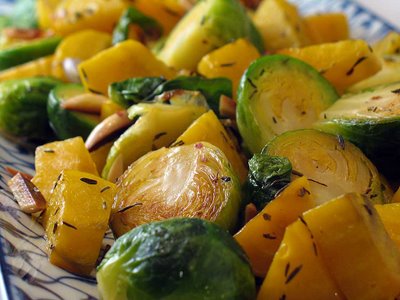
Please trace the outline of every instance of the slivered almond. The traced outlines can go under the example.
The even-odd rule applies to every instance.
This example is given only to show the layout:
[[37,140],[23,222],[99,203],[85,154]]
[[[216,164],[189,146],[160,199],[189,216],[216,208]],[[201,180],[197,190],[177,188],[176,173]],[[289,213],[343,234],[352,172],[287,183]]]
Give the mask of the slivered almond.
[[28,213],[33,213],[41,211],[46,209],[46,202],[43,196],[40,192],[38,188],[30,181],[24,177],[21,173],[17,173],[15,176],[8,181],[8,185],[20,207],[23,212]]
[[104,96],[90,93],[85,93],[70,98],[66,100],[61,103],[61,107],[67,110],[87,113],[96,114],[100,114],[102,105],[108,98]]
[[124,171],[123,158],[122,154],[119,154],[113,163],[108,174],[107,180],[111,182],[116,182],[121,175],[122,175]]
[[133,121],[129,119],[127,111],[120,111],[108,117],[96,126],[90,134],[85,143],[86,147],[89,151],[93,151],[116,138],[132,124],[133,124]]

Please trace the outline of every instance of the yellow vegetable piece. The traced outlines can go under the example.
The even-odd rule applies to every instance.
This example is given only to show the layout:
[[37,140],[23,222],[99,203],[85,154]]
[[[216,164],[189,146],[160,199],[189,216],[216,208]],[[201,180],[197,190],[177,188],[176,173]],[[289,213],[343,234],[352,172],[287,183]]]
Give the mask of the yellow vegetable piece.
[[139,42],[131,40],[127,40],[116,45],[99,53],[90,59],[83,62],[79,65],[79,70],[81,79],[86,89],[93,92],[98,93],[107,94],[108,87],[111,83],[128,79],[133,77],[162,76],[169,79],[175,76],[175,72],[155,57],[151,51]]
[[242,183],[247,179],[247,172],[248,174],[247,166],[241,158],[237,148],[227,132],[213,111],[211,110],[202,115],[182,134],[177,139],[172,145],[192,144],[203,141],[210,143],[220,149],[225,154]]
[[260,56],[258,50],[251,43],[244,39],[239,39],[234,42],[226,45],[208,54],[202,58],[197,68],[200,74],[208,78],[225,77],[231,79],[233,86],[233,95],[236,95],[240,80],[243,74],[250,64],[252,62]]
[[105,232],[108,228],[108,222],[115,193],[115,184],[88,173],[72,170],[65,170],[61,174],[48,205],[48,210],[51,215],[46,227],[47,249],[49,253],[49,259],[51,263],[76,274],[85,275],[89,275],[95,266],[96,261],[99,254]]
[[106,100],[106,101],[102,103],[100,116],[101,120],[103,120],[117,112],[123,110],[125,110],[126,109],[122,107],[116,103],[111,100]]
[[80,61],[83,61],[90,58],[94,55],[103,50],[111,46],[111,35],[107,33],[102,32],[93,30],[83,30],[70,35],[64,39],[57,48],[54,57],[53,67],[54,77],[61,78],[66,81],[69,79],[65,73],[63,64],[66,59],[72,59]]
[[122,13],[129,5],[131,1],[115,0],[110,0],[106,1],[102,0],[65,0],[60,2],[53,14],[52,19],[52,24],[51,28],[59,35],[66,35],[85,29],[93,29],[111,33],[119,19]]
[[306,226],[301,220],[298,220],[287,227],[281,244],[274,257],[273,261],[266,277],[261,287],[257,298],[258,300],[273,299],[282,299],[284,294],[287,299],[305,300],[316,299],[346,299],[339,290],[324,264],[320,254],[320,250],[316,244],[310,232]]
[[48,76],[52,75],[52,68],[53,56],[48,56],[46,57],[40,58],[18,66],[8,69],[4,71],[0,72],[0,81],[25,78],[39,76]]
[[400,203],[400,186],[394,194],[392,200],[393,203]]
[[255,217],[248,222],[234,237],[244,250],[249,258],[254,273],[260,277],[265,276],[272,262],[275,253],[278,249],[283,237],[286,227],[293,222],[304,212],[314,207],[315,203],[310,191],[309,183],[306,177],[300,177],[294,181],[280,194],[272,201]]
[[361,91],[365,89],[375,87],[379,85],[392,83],[400,81],[400,55],[385,55],[382,59],[382,69],[378,72],[372,76],[365,79],[349,87],[346,91],[347,92],[353,93]]
[[376,209],[381,219],[384,226],[390,237],[396,244],[400,251],[400,217],[399,219],[400,213],[400,203],[390,203],[392,204],[379,205],[375,205],[375,209]]
[[53,188],[56,180],[62,170],[71,169],[87,172],[96,175],[98,175],[95,165],[81,137],[77,137],[61,141],[59,141],[46,144],[36,148],[35,155],[35,167],[36,173],[32,180],[32,181],[39,189],[46,201],[49,201],[51,195],[51,191]]
[[256,11],[253,18],[255,25],[263,37],[265,49],[270,51],[274,51],[279,49],[291,47],[300,47],[310,44],[306,34],[305,27],[302,19],[298,12],[296,7],[285,0],[264,0],[260,5]]
[[110,150],[112,146],[114,141],[112,141],[108,143],[91,152],[90,153],[91,157],[97,168],[98,173],[101,174],[102,171],[106,163],[107,157]]
[[132,3],[132,5],[144,14],[154,19],[159,22],[163,29],[164,36],[169,33],[178,22],[185,12],[182,6],[175,0],[137,0]]
[[400,33],[394,32],[389,32],[386,36],[372,46],[376,54],[381,56],[386,55],[391,55],[395,54],[396,55],[400,54]]
[[374,54],[368,44],[362,40],[348,40],[340,42],[316,45],[300,48],[293,48],[281,50],[278,53],[289,55],[307,62],[315,68],[336,87],[337,91],[341,93],[348,87],[378,72],[381,68],[381,62],[378,56]]
[[42,29],[47,29],[52,27],[53,21],[53,15],[55,11],[58,6],[62,1],[63,0],[37,0],[36,3],[36,10],[39,26]]
[[304,221],[313,235],[315,242],[319,249],[326,266],[340,289],[347,299],[361,299],[366,300],[371,299],[395,299],[400,293],[400,252],[385,230],[377,212],[371,202],[359,194],[354,193],[341,196],[311,210],[303,214]]
[[337,42],[343,40],[349,39],[349,26],[347,18],[345,14],[341,13],[325,13],[323,14],[319,14],[306,17],[304,20],[305,25],[307,34],[312,44],[317,44]]

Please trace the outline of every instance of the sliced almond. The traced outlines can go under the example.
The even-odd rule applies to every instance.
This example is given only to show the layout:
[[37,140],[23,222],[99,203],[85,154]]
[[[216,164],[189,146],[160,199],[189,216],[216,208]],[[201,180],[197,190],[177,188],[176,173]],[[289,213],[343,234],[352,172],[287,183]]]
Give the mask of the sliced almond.
[[11,167],[6,166],[5,169],[11,176],[14,176],[18,174],[18,173],[22,175],[22,176],[28,180],[30,180],[34,177],[32,175],[22,172],[19,171]]
[[17,173],[15,176],[8,181],[8,185],[20,207],[23,212],[28,213],[35,213],[46,209],[46,202],[43,196],[40,192],[38,188],[30,181],[25,178],[21,173]]
[[124,166],[123,158],[122,154],[121,154],[117,156],[112,165],[108,174],[107,180],[111,182],[116,182],[121,175],[123,174],[124,170],[123,164]]
[[221,95],[220,98],[219,107],[219,111],[221,116],[227,117],[231,119],[236,119],[236,102],[231,98],[224,95]]
[[101,114],[101,108],[103,103],[109,99],[104,96],[96,94],[89,93],[85,93],[70,98],[65,100],[61,103],[61,107],[67,110],[87,113],[96,114]]
[[117,137],[125,131],[129,126],[133,124],[133,121],[128,118],[128,114],[126,110],[120,111],[108,117],[96,126],[90,134],[85,143],[87,149],[91,152],[97,149],[103,145],[111,141]]

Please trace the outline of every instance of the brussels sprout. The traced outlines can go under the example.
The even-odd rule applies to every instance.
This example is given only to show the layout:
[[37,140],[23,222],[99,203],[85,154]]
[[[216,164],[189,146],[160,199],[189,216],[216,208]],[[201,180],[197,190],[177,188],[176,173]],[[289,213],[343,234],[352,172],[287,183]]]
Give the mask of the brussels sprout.
[[198,2],[194,8],[177,24],[167,40],[164,47],[159,54],[159,58],[169,65],[177,69],[184,69],[195,70],[198,63],[205,54],[228,43],[240,38],[247,38],[257,47],[260,52],[263,52],[263,42],[261,37],[244,8],[238,0],[205,0]]
[[196,217],[212,221],[224,228],[232,230],[236,224],[241,199],[240,192],[240,183],[224,153],[216,147],[205,142],[170,148],[163,148],[145,155],[135,162],[129,168],[120,178],[110,220],[110,226],[115,236],[119,236],[139,225],[159,220],[176,217]]
[[48,138],[51,132],[48,122],[47,108],[47,101],[49,92],[61,81],[47,77],[32,78],[6,81],[0,83],[0,130],[7,134],[19,137],[27,137],[35,139],[40,139],[44,140]]
[[375,167],[363,153],[355,146],[351,143],[344,140],[342,136],[337,136],[325,133],[312,129],[306,129],[287,132],[276,137],[267,144],[262,152],[269,155],[276,155],[288,158],[292,165],[292,177],[305,175],[310,181],[311,191],[315,198],[316,202],[320,204],[346,193],[353,192],[363,194],[375,203],[381,203],[385,201],[382,191],[381,183],[379,174]]
[[400,154],[399,150],[400,146],[400,83],[395,83],[389,85],[378,87],[374,89],[369,89],[357,94],[344,96],[331,107],[321,113],[320,120],[315,126],[317,128],[328,133],[339,134],[361,148],[367,156],[377,165],[380,170],[388,173],[397,172],[393,166],[400,164]]
[[50,124],[58,137],[63,140],[77,136],[82,136],[85,140],[90,133],[99,122],[100,120],[98,116],[88,113],[73,111],[68,110],[62,107],[62,102],[70,98],[84,93],[85,91],[82,85],[78,84],[63,84],[58,86],[50,92],[47,106],[47,110]]
[[204,107],[195,105],[171,105],[156,103],[150,104],[146,103],[142,103],[133,106],[129,111],[129,116],[132,120],[136,119],[136,122],[123,133],[114,143],[108,155],[106,164],[102,172],[102,177],[107,179],[113,181],[123,173],[128,167],[132,163],[137,159],[148,152],[168,145],[175,141],[191,123],[208,109]]
[[139,299],[143,300],[158,299],[189,299],[196,300],[229,299],[246,300],[255,299],[255,281],[249,264],[243,251],[233,238],[225,231],[214,224],[204,220],[198,219],[178,218],[143,225],[132,230],[117,240],[108,252],[98,268],[97,277],[99,293],[102,299],[107,300]]
[[166,92],[175,90],[198,91],[202,93],[210,106],[217,115],[219,111],[219,100],[222,94],[223,95],[230,97],[232,96],[232,82],[226,78],[217,78],[209,79],[196,76],[181,76],[167,81],[162,77],[131,78],[125,81],[113,83],[109,88],[109,94],[113,101],[125,107],[128,107],[133,104],[153,100],[156,96]]
[[0,50],[0,70],[4,70],[12,67],[18,65],[25,63],[38,58],[49,55],[53,53],[60,42],[62,38],[58,37],[50,37],[29,42],[25,42],[14,45]]
[[144,32],[146,34],[157,38],[161,36],[163,30],[159,23],[154,19],[150,17],[145,15],[133,7],[130,7],[125,10],[113,32],[112,44],[116,44],[125,40],[129,39],[129,33],[130,25],[136,25],[140,27]]
[[297,59],[282,55],[271,55],[262,57],[253,62],[242,77],[238,92],[237,120],[240,133],[248,149],[254,153],[260,152],[264,145],[275,136],[287,131],[296,129],[311,128],[313,123],[317,120],[320,112],[329,107],[339,96],[330,83],[311,66]]
[[290,183],[292,168],[290,161],[285,157],[271,156],[264,154],[255,154],[249,161],[249,168],[248,181],[246,184],[246,191],[248,200],[255,204],[258,210],[262,210],[267,203],[274,199],[281,190]]

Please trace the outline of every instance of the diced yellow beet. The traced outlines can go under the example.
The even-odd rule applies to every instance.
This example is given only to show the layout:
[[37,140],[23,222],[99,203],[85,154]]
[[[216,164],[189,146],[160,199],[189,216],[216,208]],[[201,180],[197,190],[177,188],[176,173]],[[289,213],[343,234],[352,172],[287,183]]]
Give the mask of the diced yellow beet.
[[272,201],[255,217],[248,222],[234,237],[244,250],[249,258],[254,273],[259,276],[265,276],[283,237],[286,227],[293,222],[304,212],[314,207],[315,203],[310,192],[309,182],[306,177],[301,177],[291,182],[287,188]]
[[119,19],[123,11],[130,5],[130,1],[118,0],[110,0],[106,1],[102,0],[88,0],[84,1],[80,0],[64,0],[59,3],[53,13],[51,20],[52,20],[51,27],[57,34],[66,35],[85,29],[92,29],[111,33]]
[[384,225],[386,230],[391,238],[396,244],[400,251],[400,203],[390,203],[392,204],[379,205],[375,205],[375,209],[376,209]]
[[46,57],[40,58],[18,66],[8,69],[4,71],[0,72],[0,81],[19,79],[38,76],[48,76],[52,75],[52,68],[53,56],[48,56]]
[[94,55],[103,50],[111,46],[111,36],[110,34],[94,30],[83,30],[70,35],[68,37],[64,38],[57,48],[54,55],[53,66],[53,73],[55,77],[60,78],[67,81],[69,77],[65,74],[64,65],[64,61],[67,59],[73,59],[79,61],[83,61],[90,58]]
[[238,152],[234,143],[218,119],[214,112],[211,110],[201,116],[188,127],[184,133],[179,136],[173,145],[192,144],[203,141],[208,142],[219,148],[227,157],[242,183],[246,180],[248,171],[246,165]]
[[174,77],[175,72],[155,57],[151,51],[138,41],[128,40],[116,45],[99,53],[93,57],[83,62],[79,65],[80,77],[86,89],[93,92],[98,93],[107,94],[108,87],[111,83],[128,79],[134,77],[159,76],[163,76],[168,79]]
[[366,198],[358,194],[354,193],[344,195],[323,204],[303,214],[303,219],[313,235],[326,266],[340,289],[347,299],[361,299],[366,300],[371,299],[393,299],[400,294],[400,252],[387,233],[372,203]]
[[395,54],[396,55],[400,54],[400,33],[394,32],[389,32],[386,36],[372,46],[377,55],[383,56],[384,55],[391,55]]
[[364,40],[347,40],[341,42],[316,45],[300,48],[293,48],[280,50],[279,53],[289,55],[302,60],[313,66],[315,68],[336,87],[337,91],[341,93],[348,87],[378,72],[381,68],[381,63],[380,58],[373,53],[369,45]]
[[118,112],[119,111],[124,110],[126,109],[111,100],[106,100],[108,101],[103,102],[101,108],[101,112],[100,116],[101,120],[103,120],[112,115]]
[[58,176],[63,170],[70,169],[86,172],[96,175],[98,175],[97,169],[81,137],[77,137],[66,140],[54,142],[43,145],[37,148],[35,152],[35,167],[36,173],[32,181],[39,189],[46,201],[49,201],[50,195]]
[[112,146],[114,141],[112,141],[108,143],[91,152],[90,153],[91,157],[97,168],[98,173],[101,174],[102,171],[106,163],[107,157],[110,150]]
[[368,88],[374,87],[379,85],[392,83],[400,81],[400,55],[387,55],[382,58],[382,69],[377,73],[372,76],[365,79],[349,87],[346,91],[352,93],[361,91]]
[[226,45],[208,54],[202,58],[197,68],[199,73],[207,78],[226,77],[232,81],[233,87],[233,95],[235,95],[241,78],[243,74],[250,64],[252,62],[260,56],[260,54],[257,49],[251,43],[244,39],[239,39],[234,42]]
[[263,37],[265,49],[270,51],[274,51],[279,49],[291,47],[300,47],[310,44],[306,34],[305,27],[302,19],[298,12],[296,7],[285,0],[264,0],[260,5],[254,14],[253,21]]
[[51,27],[53,22],[52,20],[54,12],[62,0],[37,0],[36,3],[36,12],[38,20],[39,26],[42,29],[47,29]]
[[301,220],[298,220],[287,227],[281,244],[275,255],[267,275],[261,287],[257,298],[258,300],[273,299],[282,299],[284,294],[287,299],[305,300],[316,299],[345,299],[325,266],[320,254],[319,249],[313,239],[312,235],[306,226]]
[[49,259],[51,263],[71,272],[82,275],[88,275],[94,267],[101,247],[103,238],[108,226],[108,222],[115,193],[115,184],[88,173],[72,170],[65,170],[61,174],[49,202],[48,208],[50,216],[46,226],[47,249],[49,254]]
[[318,14],[306,17],[304,20],[305,25],[307,34],[310,39],[311,43],[316,44],[337,42],[343,40],[349,39],[349,26],[347,18],[344,13],[325,13],[323,14]]

